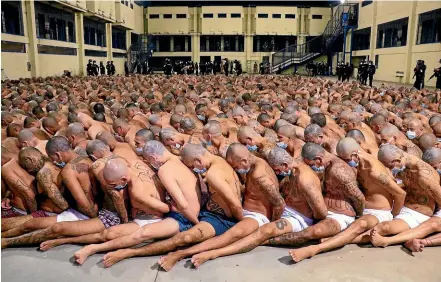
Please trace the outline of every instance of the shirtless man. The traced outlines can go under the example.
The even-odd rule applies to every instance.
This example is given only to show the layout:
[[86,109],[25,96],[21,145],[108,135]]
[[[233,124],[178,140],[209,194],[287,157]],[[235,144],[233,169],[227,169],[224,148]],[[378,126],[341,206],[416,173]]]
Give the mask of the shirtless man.
[[61,135],[62,137],[65,133],[65,128],[64,128],[59,124],[55,118],[51,117],[46,117],[42,119],[42,128],[44,129],[46,133],[48,133],[50,137]]
[[233,108],[232,112],[232,116],[237,125],[241,126],[245,126],[248,123],[249,119],[248,115],[247,114],[243,108],[239,106],[237,106]]
[[[146,256],[164,253],[171,251],[178,247],[200,242],[223,234],[239,220],[243,218],[241,202],[240,203],[241,187],[240,182],[237,176],[227,162],[221,158],[210,154],[200,144],[187,144],[182,151],[182,158],[187,165],[192,164],[193,171],[201,175],[205,175],[205,181],[208,186],[209,198],[204,209],[199,213],[199,222],[193,227],[166,240],[153,243],[147,246],[136,249],[119,250],[114,254],[108,254],[104,260],[104,264],[108,267],[121,259],[136,256]],[[171,266],[161,259],[158,263],[166,269]],[[218,177],[225,174],[224,178]]]
[[23,129],[19,134],[17,138],[20,146],[21,148],[28,147],[32,147],[36,148],[46,156],[47,156],[46,153],[45,148],[47,141],[41,140],[35,137],[35,136],[31,131],[27,129]]
[[304,135],[306,143],[307,142],[312,142],[319,145],[323,146],[329,153],[336,155],[336,146],[338,142],[338,140],[336,139],[332,139],[325,135],[322,129],[319,125],[315,124],[309,124],[305,129]]
[[391,221],[384,222],[376,226],[371,233],[371,240],[374,246],[382,246],[382,236],[399,234],[404,231],[415,228],[432,217],[434,213],[436,205],[441,207],[441,197],[440,176],[434,168],[420,159],[407,153],[392,145],[385,145],[380,148],[378,159],[387,167],[391,169],[396,178],[401,179],[406,188],[407,193],[404,205],[399,214]]
[[127,143],[131,146],[134,151],[136,147],[134,139],[135,139],[136,132],[141,129],[141,127],[133,125],[128,124],[124,119],[116,118],[118,119],[115,119],[112,126],[114,131],[117,135],[117,136],[122,138],[123,141]]
[[292,125],[288,124],[287,125],[281,126],[277,131],[278,142],[276,143],[278,147],[283,148],[281,149],[286,149],[294,159],[300,159],[302,146],[306,143],[302,141],[303,140],[297,138],[296,131],[295,129]]
[[384,165],[373,156],[360,149],[360,145],[352,138],[342,138],[337,145],[337,152],[339,157],[345,161],[352,167],[357,168],[357,179],[364,189],[365,205],[362,216],[354,221],[347,229],[327,240],[319,244],[306,247],[291,251],[292,256],[294,261],[298,262],[302,260],[316,255],[322,252],[328,251],[345,245],[351,243],[366,243],[370,241],[369,230],[381,222],[388,221],[398,214],[403,204],[406,193],[396,184],[391,174]]
[[[199,223],[198,216],[200,208],[200,192],[196,177],[191,172],[178,158],[167,151],[163,144],[157,141],[149,141],[145,144],[143,155],[146,160],[154,169],[158,171],[158,176],[166,190],[165,197],[169,210],[164,216],[163,220],[149,224],[145,224],[141,220],[139,226],[132,225],[136,230],[131,229],[131,233],[117,238],[113,237],[110,241],[100,244],[94,244],[86,246],[76,254],[78,262],[84,262],[87,257],[98,252],[127,248],[148,240],[169,237],[189,229],[195,224]],[[116,252],[108,253],[104,258],[105,265],[109,266],[123,259],[128,251],[124,249]],[[100,239],[107,239],[104,235]]]
[[[280,219],[272,218],[272,222],[265,221],[265,225],[259,225],[259,228],[252,234],[232,244],[222,248],[206,252],[193,256],[192,261],[195,266],[198,267],[208,260],[224,256],[251,251],[262,243],[274,245],[279,245],[287,243],[287,241],[282,241],[280,236],[284,234],[300,234],[304,231],[308,230],[313,223],[313,219],[322,220],[327,216],[327,209],[321,191],[320,180],[308,166],[295,160],[283,149],[277,147],[272,149],[268,157],[269,163],[277,174],[283,176],[288,177],[287,181],[282,189],[286,202],[286,206]],[[262,177],[254,171],[254,177]],[[321,227],[319,222],[316,227]],[[291,243],[295,243],[294,239]]]
[[428,149],[434,147],[441,148],[441,144],[433,133],[423,133],[418,139],[418,145],[420,149],[424,152]]
[[[209,151],[214,154],[215,154],[217,150],[217,154],[225,159],[227,150],[231,143],[233,143],[229,139],[222,135],[222,131],[221,124],[217,121],[210,119],[204,127],[202,133],[203,142]],[[211,147],[215,147],[215,151],[212,150]]]
[[[58,222],[71,221],[77,221],[98,217],[98,207],[95,198],[97,194],[97,190],[94,176],[89,174],[89,168],[93,162],[87,157],[78,155],[72,150],[68,141],[65,137],[57,136],[50,139],[46,146],[46,153],[51,158],[55,165],[61,168],[61,177],[64,184],[69,191],[72,197],[66,197],[68,203],[71,208],[55,216],[44,218],[34,218],[40,228],[45,228],[53,226]],[[2,240],[2,247],[7,247],[11,246],[38,243],[44,241],[41,235],[49,232],[45,229],[15,237]]]
[[345,123],[347,131],[355,129],[360,130],[363,134],[367,143],[371,145],[376,144],[376,138],[374,132],[367,125],[363,123],[363,119],[362,118],[358,113],[352,113],[348,114],[348,119],[346,123]]
[[[405,247],[414,252],[421,252],[425,246],[437,246],[441,245],[441,212],[438,210],[433,216],[416,227],[405,231],[393,236],[388,237],[377,234],[372,238],[375,243],[375,246],[379,246],[384,247],[395,244],[405,243]],[[440,175],[441,171],[441,149],[435,148],[429,148],[424,153],[422,159],[436,170]],[[435,232],[435,235],[425,238],[425,237]]]
[[112,132],[112,128],[110,125],[103,122],[99,122],[94,120],[89,116],[83,113],[78,113],[76,119],[78,122],[82,123],[83,126],[86,131],[87,129],[87,134],[90,139],[95,139],[97,134],[102,131],[104,130],[105,131]]
[[138,156],[141,156],[143,151],[143,148],[146,142],[149,141],[154,140],[155,138],[154,134],[148,129],[141,129],[136,132],[134,141],[135,143],[135,151]]
[[137,122],[142,126],[147,128],[150,124],[149,125],[148,119],[140,110],[138,106],[136,106],[136,104],[131,103],[127,105],[126,108],[128,111],[129,118]]
[[128,159],[126,160],[130,160],[141,159],[138,156],[129,144],[116,141],[115,137],[109,132],[105,131],[101,131],[103,132],[99,132],[96,136],[96,139],[99,140],[103,141],[110,149],[113,153],[119,156],[125,156],[123,157]]
[[36,174],[37,184],[37,193],[39,201],[38,205],[40,210],[36,211],[29,215],[7,219],[3,219],[2,226],[2,238],[13,237],[46,227],[45,222],[41,222],[44,217],[54,216],[68,209],[69,205],[63,196],[64,192],[57,187],[63,188],[61,181],[60,169],[56,167],[48,157],[44,155],[37,149],[33,147],[25,147],[20,152],[18,158],[20,166],[32,175]]
[[400,133],[398,129],[397,128],[393,126],[387,125],[380,132],[379,137],[380,135],[381,144],[388,144],[396,146],[402,150],[410,154],[419,158],[421,158],[422,154],[422,152],[420,148]]
[[66,136],[75,152],[81,155],[86,155],[86,147],[89,141],[87,138],[87,134],[82,124],[78,122],[76,122],[68,125],[65,136]]
[[366,143],[366,140],[363,133],[359,130],[358,129],[355,129],[348,131],[345,137],[349,137],[352,138],[357,141],[357,142],[363,150],[375,157],[377,157],[379,148],[376,142],[370,144]]
[[369,125],[374,133],[375,133],[376,137],[377,144],[380,145],[382,144],[380,134],[381,130],[385,128],[386,127],[393,127],[398,130],[400,137],[405,138],[406,138],[406,135],[401,132],[396,126],[392,124],[387,121],[386,117],[380,114],[375,114],[375,115],[371,117]]
[[262,158],[266,159],[271,149],[277,146],[275,142],[271,142],[260,135],[252,128],[247,126],[244,126],[239,129],[238,134],[238,139],[241,144],[245,145],[250,152],[257,153]]
[[343,138],[345,134],[345,130],[338,125],[334,122],[332,123],[328,123],[325,115],[321,113],[316,113],[311,116],[311,123],[319,125],[322,129],[325,135],[331,138]]
[[185,145],[191,141],[196,141],[198,140],[193,140],[190,135],[185,134],[177,132],[172,128],[162,128],[160,134],[160,138],[164,145],[170,148],[171,152],[174,154],[179,156],[181,153],[182,149]]

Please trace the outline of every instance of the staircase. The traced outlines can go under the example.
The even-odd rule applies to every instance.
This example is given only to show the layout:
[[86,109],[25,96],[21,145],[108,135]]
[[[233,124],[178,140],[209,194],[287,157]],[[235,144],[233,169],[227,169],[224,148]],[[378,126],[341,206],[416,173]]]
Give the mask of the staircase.
[[153,48],[150,43],[152,42],[151,38],[152,37],[146,34],[142,34],[140,40],[136,44],[132,44],[129,48],[127,52],[127,58],[129,70],[129,73],[137,73],[137,68],[138,64],[140,64],[148,60],[149,56],[150,58],[152,53]]
[[358,4],[342,4],[337,7],[332,17],[328,22],[322,34],[302,44],[294,44],[287,47],[272,54],[272,72],[276,72],[287,68],[294,64],[302,64],[323,54],[330,54],[332,46],[335,41],[343,32],[345,27],[355,27],[357,24]]

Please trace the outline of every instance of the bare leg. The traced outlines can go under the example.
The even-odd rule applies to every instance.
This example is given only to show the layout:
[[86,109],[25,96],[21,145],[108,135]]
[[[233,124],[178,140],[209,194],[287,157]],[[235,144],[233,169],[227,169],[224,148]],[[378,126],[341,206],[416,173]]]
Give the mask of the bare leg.
[[190,229],[186,231],[177,234],[171,238],[162,241],[156,242],[146,246],[133,250],[133,252],[125,250],[120,250],[115,252],[109,253],[104,256],[104,266],[109,267],[123,259],[134,256],[147,256],[161,254],[171,251],[179,247],[191,244],[200,242],[206,240],[215,236],[215,231],[212,225],[206,222],[200,222]]
[[19,226],[23,224],[27,221],[33,218],[32,215],[23,215],[25,216],[20,216],[9,218],[3,218],[2,217],[1,222],[2,238],[3,236],[4,238],[3,233],[8,230]]
[[52,216],[50,217],[32,218],[28,220],[23,224],[17,227],[10,229],[6,232],[2,232],[2,238],[16,237],[33,231],[46,228],[56,223],[57,223],[57,218],[56,216]]
[[40,250],[45,251],[57,246],[70,243],[71,244],[95,244],[104,242],[112,240],[122,236],[131,234],[140,228],[138,224],[134,223],[128,223],[111,227],[111,228],[103,230],[102,232],[98,233],[89,234],[76,237],[71,237],[55,239],[46,241],[40,244]]
[[376,246],[385,247],[390,245],[403,243],[409,240],[414,239],[420,239],[425,237],[433,233],[437,232],[441,232],[441,218],[437,217],[432,217],[415,228],[409,229],[394,236],[388,237],[384,237],[377,233],[372,238],[372,243]]
[[91,255],[95,254],[95,253],[131,247],[146,241],[153,239],[168,237],[172,236],[179,232],[179,225],[174,219],[168,218],[159,222],[151,224],[144,226],[133,233],[104,243],[87,245],[80,250],[75,253],[74,255],[78,264],[83,264],[86,259]]
[[316,255],[322,252],[328,251],[345,245],[349,243],[360,234],[371,228],[377,224],[378,220],[375,216],[369,215],[365,215],[355,221],[345,230],[339,233],[333,237],[319,244],[305,247],[290,251],[291,256],[296,263],[302,260]]
[[208,260],[239,253],[243,253],[248,252],[252,250],[270,238],[284,234],[292,231],[292,226],[287,220],[283,219],[278,220],[264,225],[251,234],[229,245],[219,249],[215,249],[210,251],[206,251],[193,256],[191,260],[195,267],[198,267]]
[[214,237],[202,242],[187,249],[175,251],[170,253],[166,256],[162,257],[158,262],[164,270],[168,271],[179,261],[189,256],[200,253],[204,251],[221,248],[226,246],[248,235],[257,229],[258,225],[257,221],[251,218],[245,218],[239,222],[226,232],[219,236]]
[[405,247],[414,252],[422,252],[424,247],[429,246],[440,246],[441,244],[441,233],[439,233],[424,239],[413,239],[407,242],[406,241]]
[[393,235],[398,234],[410,229],[409,225],[403,220],[399,219],[394,219],[394,220],[386,222],[381,223],[372,229],[371,236],[371,241],[374,246],[379,247],[386,247],[387,245],[388,244],[384,244],[383,239],[386,238],[382,236],[387,235]]
[[81,221],[65,222],[57,223],[47,228],[36,231],[16,237],[10,238],[2,238],[2,248],[13,246],[25,245],[38,244],[51,239],[57,238],[61,236],[78,236],[86,234],[94,233],[98,232],[104,228],[103,223],[97,218],[86,220]]

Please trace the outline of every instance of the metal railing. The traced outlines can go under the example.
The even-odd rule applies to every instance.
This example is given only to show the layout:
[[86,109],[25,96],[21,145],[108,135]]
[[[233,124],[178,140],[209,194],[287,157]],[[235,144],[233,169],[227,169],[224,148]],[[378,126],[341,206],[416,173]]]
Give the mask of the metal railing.
[[293,44],[272,54],[272,70],[274,71],[285,68],[292,64],[300,64],[329,51],[336,38],[343,32],[344,26],[343,15],[346,14],[350,21],[356,21],[357,11],[357,4],[344,4],[338,6],[332,17],[328,22],[322,34],[302,44]]

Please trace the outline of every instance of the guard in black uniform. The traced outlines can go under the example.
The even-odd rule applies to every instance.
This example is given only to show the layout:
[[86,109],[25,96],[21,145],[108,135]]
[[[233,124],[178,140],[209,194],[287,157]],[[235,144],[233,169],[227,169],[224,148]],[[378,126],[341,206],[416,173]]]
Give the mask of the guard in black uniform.
[[359,67],[359,76],[361,84],[367,85],[368,70],[368,66],[365,60],[362,60]]
[[111,61],[110,64],[111,71],[111,75],[115,75],[116,71],[115,67],[113,63],[113,61]]
[[98,76],[99,72],[99,66],[97,65],[95,60],[94,59],[92,67],[92,71],[94,76]]
[[86,71],[88,76],[94,75],[93,74],[93,68],[92,61],[90,58],[86,67]]
[[441,89],[441,59],[439,60],[440,66],[440,67],[434,69],[434,73],[433,74],[429,79],[428,81],[432,78],[434,77],[438,78],[436,80],[436,89]]
[[336,68],[336,72],[338,79],[338,81],[342,80],[342,70],[343,72],[342,63],[340,62],[338,62]]
[[369,86],[372,87],[372,85],[373,77],[376,71],[376,68],[372,61],[369,61],[369,65],[367,69],[367,71],[369,78]]
[[236,72],[238,76],[242,73],[242,68],[241,63],[237,60],[235,60],[235,64]]
[[111,68],[110,61],[107,61],[106,69],[107,71],[107,75],[109,75],[110,77],[111,73]]
[[172,73],[173,67],[170,61],[171,60],[167,58],[165,62],[164,69],[164,73],[167,75],[171,75]]
[[419,90],[423,88],[424,88],[424,81],[426,66],[422,60],[418,60],[417,63],[416,67],[414,69],[414,76],[412,77],[416,78],[413,86]]
[[105,75],[105,66],[104,66],[102,61],[101,61],[99,66],[100,70],[100,72],[101,76]]

